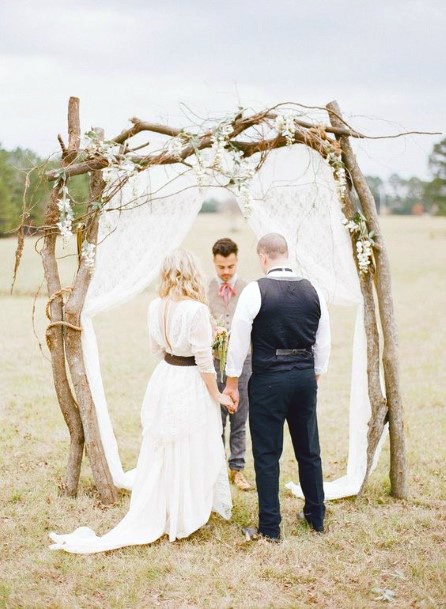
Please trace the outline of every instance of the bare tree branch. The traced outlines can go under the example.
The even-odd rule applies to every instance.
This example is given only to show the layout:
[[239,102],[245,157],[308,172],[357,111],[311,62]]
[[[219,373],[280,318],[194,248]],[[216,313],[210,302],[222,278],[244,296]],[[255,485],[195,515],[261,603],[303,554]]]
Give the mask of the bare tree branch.
[[116,143],[123,143],[130,138],[143,131],[149,131],[174,137],[180,134],[182,130],[165,125],[142,121],[138,118],[134,117],[129,120],[134,124],[131,128],[125,130],[111,140]]
[[[300,128],[295,132],[294,143],[304,144],[323,154],[324,150],[323,142],[328,141],[334,145],[334,140],[328,139],[327,134],[333,134],[337,137],[350,137],[362,139],[392,139],[412,134],[427,135],[435,135],[435,132],[412,131],[390,135],[372,136],[361,133],[354,129],[341,117],[332,112],[332,116],[338,119],[338,126],[321,124],[295,118],[294,123]],[[257,140],[246,142],[235,139],[241,134],[257,125],[272,128],[270,121],[278,116],[276,109],[281,107],[292,105],[307,107],[296,103],[283,103],[243,118],[242,112],[233,120],[233,130],[230,136],[230,144],[235,148],[243,151],[245,156],[250,156],[258,152],[266,152],[275,148],[279,148],[287,144],[286,139],[280,135],[267,139],[260,132]],[[199,143],[185,145],[180,156],[166,149],[143,156],[131,156],[133,161],[140,164],[142,170],[154,165],[173,164],[183,162],[197,151],[212,147],[212,131],[207,129],[204,133],[196,135]],[[135,117],[131,119],[133,126],[112,139],[116,144],[122,144],[142,131],[149,131],[172,137],[185,133],[184,129],[176,128],[161,124],[144,121]],[[98,155],[85,161],[73,163],[76,157],[68,156],[66,152],[63,156],[65,161],[65,176],[70,177],[105,168],[110,164],[104,157]],[[60,174],[60,170],[47,171],[48,181],[54,181]],[[127,151],[132,152],[148,145],[144,144]],[[313,105],[312,109],[326,109]]]

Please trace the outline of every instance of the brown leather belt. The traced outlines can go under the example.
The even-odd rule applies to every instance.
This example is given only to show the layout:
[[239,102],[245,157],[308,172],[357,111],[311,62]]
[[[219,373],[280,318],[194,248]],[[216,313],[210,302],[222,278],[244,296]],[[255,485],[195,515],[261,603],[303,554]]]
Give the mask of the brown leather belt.
[[196,366],[195,356],[187,356],[189,357],[175,355],[169,353],[165,353],[164,359],[168,364],[176,366]]
[[308,349],[276,349],[276,356],[296,356],[312,354],[312,351]]

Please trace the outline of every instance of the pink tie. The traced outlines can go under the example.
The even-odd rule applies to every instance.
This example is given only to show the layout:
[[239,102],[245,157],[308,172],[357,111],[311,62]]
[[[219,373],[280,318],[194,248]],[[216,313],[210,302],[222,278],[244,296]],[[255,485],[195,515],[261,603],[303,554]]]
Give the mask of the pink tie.
[[230,284],[225,282],[221,284],[219,290],[219,294],[223,299],[226,306],[228,305],[232,296],[236,294],[236,291],[234,287]]

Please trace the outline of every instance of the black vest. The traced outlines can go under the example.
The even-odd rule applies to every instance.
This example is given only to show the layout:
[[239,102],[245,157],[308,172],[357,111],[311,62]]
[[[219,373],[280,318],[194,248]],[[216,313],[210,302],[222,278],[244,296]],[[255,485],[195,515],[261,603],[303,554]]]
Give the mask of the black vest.
[[[253,322],[252,333],[252,356],[253,372],[259,372],[269,370],[289,370],[294,368],[305,369],[314,367],[312,348],[315,343],[320,316],[320,304],[317,292],[308,280],[291,278],[287,279],[266,277],[258,280],[261,297],[261,307]],[[292,349],[307,350],[307,354],[289,355],[276,355],[276,349]]]

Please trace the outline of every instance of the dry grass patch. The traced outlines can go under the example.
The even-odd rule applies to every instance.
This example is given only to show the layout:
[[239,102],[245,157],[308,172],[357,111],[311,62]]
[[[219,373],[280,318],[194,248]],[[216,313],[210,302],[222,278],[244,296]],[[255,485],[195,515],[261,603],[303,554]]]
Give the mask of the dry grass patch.
[[[84,523],[104,533],[127,511],[128,494],[123,492],[116,507],[104,509],[97,501],[88,464],[84,464],[78,500],[59,496],[58,489],[64,478],[68,436],[54,396],[49,364],[42,356],[33,336],[31,322],[32,294],[40,282],[40,262],[27,242],[16,297],[7,295],[15,245],[11,240],[0,241],[1,369],[1,406],[0,499],[1,503],[0,608],[15,609],[143,609],[157,607],[164,609],[298,609],[312,607],[358,609],[386,606],[421,609],[445,608],[446,477],[444,467],[446,371],[444,363],[446,292],[443,273],[446,266],[446,223],[444,219],[406,218],[382,218],[390,251],[401,352],[401,370],[406,410],[411,497],[406,503],[389,498],[387,445],[363,497],[328,503],[328,534],[316,536],[295,520],[302,503],[283,490],[282,497],[284,542],[278,546],[260,542],[245,544],[239,527],[256,522],[256,495],[234,492],[233,520],[228,524],[214,515],[208,525],[187,540],[171,544],[164,538],[150,546],[134,547],[94,556],[76,556],[47,550],[49,530],[67,531]],[[153,363],[149,356],[144,323],[152,289],[124,306],[100,316],[96,321],[105,385],[125,467],[134,467],[139,448],[139,408]],[[332,310],[333,356],[331,369],[323,383],[320,400],[320,424],[325,474],[331,478],[344,474],[347,452],[348,393],[353,322],[350,310]],[[228,219],[201,215],[187,243],[205,259],[215,238],[230,234]],[[242,275],[248,278],[258,275],[254,254],[255,238],[241,224],[239,232],[232,235],[241,245]],[[282,484],[297,477],[290,441],[286,442],[282,463]],[[39,337],[44,337],[44,297],[37,300],[36,324]],[[64,285],[70,282],[70,259],[66,259]],[[249,456],[247,474],[253,476],[252,461]]]

